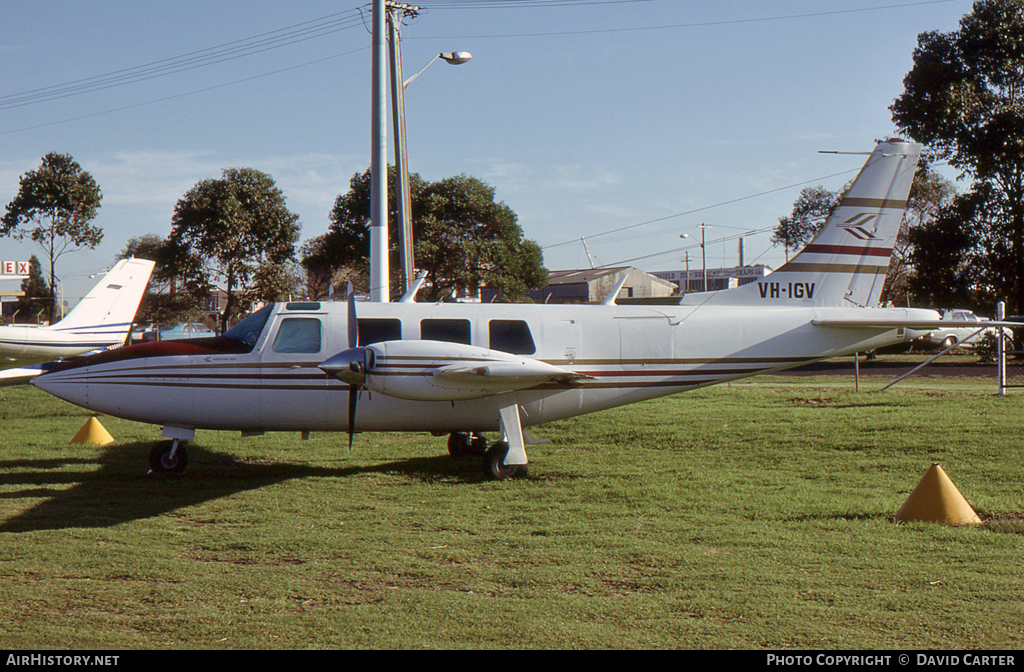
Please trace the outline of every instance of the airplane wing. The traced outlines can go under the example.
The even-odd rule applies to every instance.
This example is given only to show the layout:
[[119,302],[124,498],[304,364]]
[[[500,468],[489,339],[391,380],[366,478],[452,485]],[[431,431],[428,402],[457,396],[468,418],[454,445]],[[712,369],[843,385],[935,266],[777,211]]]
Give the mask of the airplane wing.
[[[48,365],[63,361],[69,358],[54,359],[50,357],[23,357],[15,358],[3,358],[0,362],[0,387],[4,387],[25,384],[48,368]],[[99,353],[109,348],[100,348],[80,355],[85,356]]]
[[17,366],[13,363],[8,363],[8,365],[17,368],[5,368],[0,371],[0,387],[19,385],[27,383],[33,378],[43,372],[41,364],[37,364],[29,366]]

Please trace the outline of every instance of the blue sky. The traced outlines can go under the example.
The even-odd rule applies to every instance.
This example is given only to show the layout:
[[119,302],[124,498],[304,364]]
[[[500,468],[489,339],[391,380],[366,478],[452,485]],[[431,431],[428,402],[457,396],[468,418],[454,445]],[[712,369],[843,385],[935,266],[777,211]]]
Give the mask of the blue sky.
[[[819,150],[867,151],[894,131],[888,108],[900,93],[920,32],[954,30],[972,4],[967,0],[719,0],[713,3],[684,0],[426,0],[420,15],[403,28],[403,61],[407,77],[440,51],[470,51],[474,60],[456,67],[437,61],[405,91],[410,170],[431,181],[463,173],[482,179],[516,212],[526,235],[542,245],[549,269],[588,267],[581,236],[600,265],[626,262],[649,271],[683,269],[681,233],[699,239],[698,225],[706,223],[708,267],[736,264],[738,234],[770,228],[789,211],[801,188],[818,184],[837,190],[859,169],[864,157],[818,154]],[[325,233],[332,202],[370,162],[370,43],[368,6],[323,0],[185,0],[143,2],[115,0],[4,0],[0,36],[0,206],[14,198],[20,177],[51,151],[70,154],[98,181],[105,196],[97,221],[106,237],[98,249],[63,257],[58,266],[71,305],[93,284],[88,275],[110,265],[129,238],[147,233],[167,236],[175,203],[191,186],[230,167],[252,167],[271,174],[300,218],[303,240]],[[764,232],[744,237],[745,260],[777,267],[785,257]],[[294,34],[300,26],[325,29],[256,53],[202,50],[248,47],[256,35],[268,40]],[[210,56],[208,64],[140,78],[135,67],[170,65],[183,55]],[[0,259],[23,259],[41,252],[30,243],[0,238]],[[43,96],[41,90],[88,78],[105,83],[97,91]]]

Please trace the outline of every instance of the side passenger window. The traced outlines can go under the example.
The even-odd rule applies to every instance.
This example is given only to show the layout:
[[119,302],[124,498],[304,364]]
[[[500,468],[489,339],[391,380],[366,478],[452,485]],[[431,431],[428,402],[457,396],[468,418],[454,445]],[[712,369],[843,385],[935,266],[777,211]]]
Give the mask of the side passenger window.
[[359,318],[357,322],[358,326],[358,345],[363,346],[384,341],[401,340],[402,336],[401,322],[397,319],[373,318]]
[[459,319],[425,319],[420,322],[421,340],[433,340],[467,344],[471,344],[471,325],[469,320]]
[[528,324],[520,320],[490,320],[489,325],[489,349],[520,355],[529,355],[537,352]]
[[277,353],[318,353],[321,349],[321,320],[312,318],[290,318],[282,321],[273,344],[273,351]]

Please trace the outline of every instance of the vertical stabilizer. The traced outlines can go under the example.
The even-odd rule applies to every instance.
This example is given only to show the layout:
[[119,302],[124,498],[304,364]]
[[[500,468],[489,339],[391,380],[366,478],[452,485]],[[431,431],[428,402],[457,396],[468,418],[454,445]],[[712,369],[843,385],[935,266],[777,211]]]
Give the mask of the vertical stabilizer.
[[[808,245],[791,260],[762,280],[734,289],[722,291],[710,299],[705,294],[700,298],[711,303],[737,305],[768,305],[874,307],[878,304],[920,154],[921,145],[895,140],[879,143],[823,228]],[[695,296],[683,303],[693,303],[699,297]]]
[[141,259],[129,259],[118,262],[63,320],[49,328],[54,331],[108,338],[112,342],[124,339],[127,335],[154,267],[154,262]]

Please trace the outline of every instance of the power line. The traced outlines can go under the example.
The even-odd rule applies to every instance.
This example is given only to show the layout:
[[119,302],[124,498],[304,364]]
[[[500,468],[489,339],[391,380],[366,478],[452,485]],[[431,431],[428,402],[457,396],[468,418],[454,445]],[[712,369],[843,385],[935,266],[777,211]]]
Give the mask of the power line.
[[[417,39],[492,38],[544,37],[570,35],[581,35],[707,27],[757,23],[790,20],[870,12],[956,2],[961,0],[923,0],[914,2],[838,10],[831,10],[774,16],[670,24],[651,26],[623,27],[600,29],[584,29],[522,33],[465,35],[452,35],[412,38]],[[425,8],[446,9],[494,9],[514,6],[506,3],[453,3],[449,2],[426,3]],[[526,2],[520,7],[554,6],[564,4],[542,0],[531,2],[527,0],[510,0],[510,2]],[[579,4],[607,4],[594,0],[584,0]],[[622,2],[628,2],[632,0],[616,0]]]
[[236,80],[160,98],[106,110],[85,114],[70,118],[37,124],[19,128],[0,131],[0,135],[4,135],[67,123],[146,106],[158,103],[199,94],[259,79],[313,65],[367,50],[371,47],[361,47],[352,50],[268,72]]
[[[708,210],[752,199],[801,186],[856,172],[859,168],[844,171],[760,192],[755,194],[744,196],[678,213],[625,226],[586,236],[590,240],[599,237],[632,229],[651,224]],[[579,237],[561,242],[541,247],[541,249],[545,250],[579,242]]]
[[221,63],[288,46],[336,33],[359,25],[359,18],[355,9],[344,12],[327,16],[208,48],[120,70],[50,86],[0,97],[0,110],[8,109],[46,102],[143,81]]

